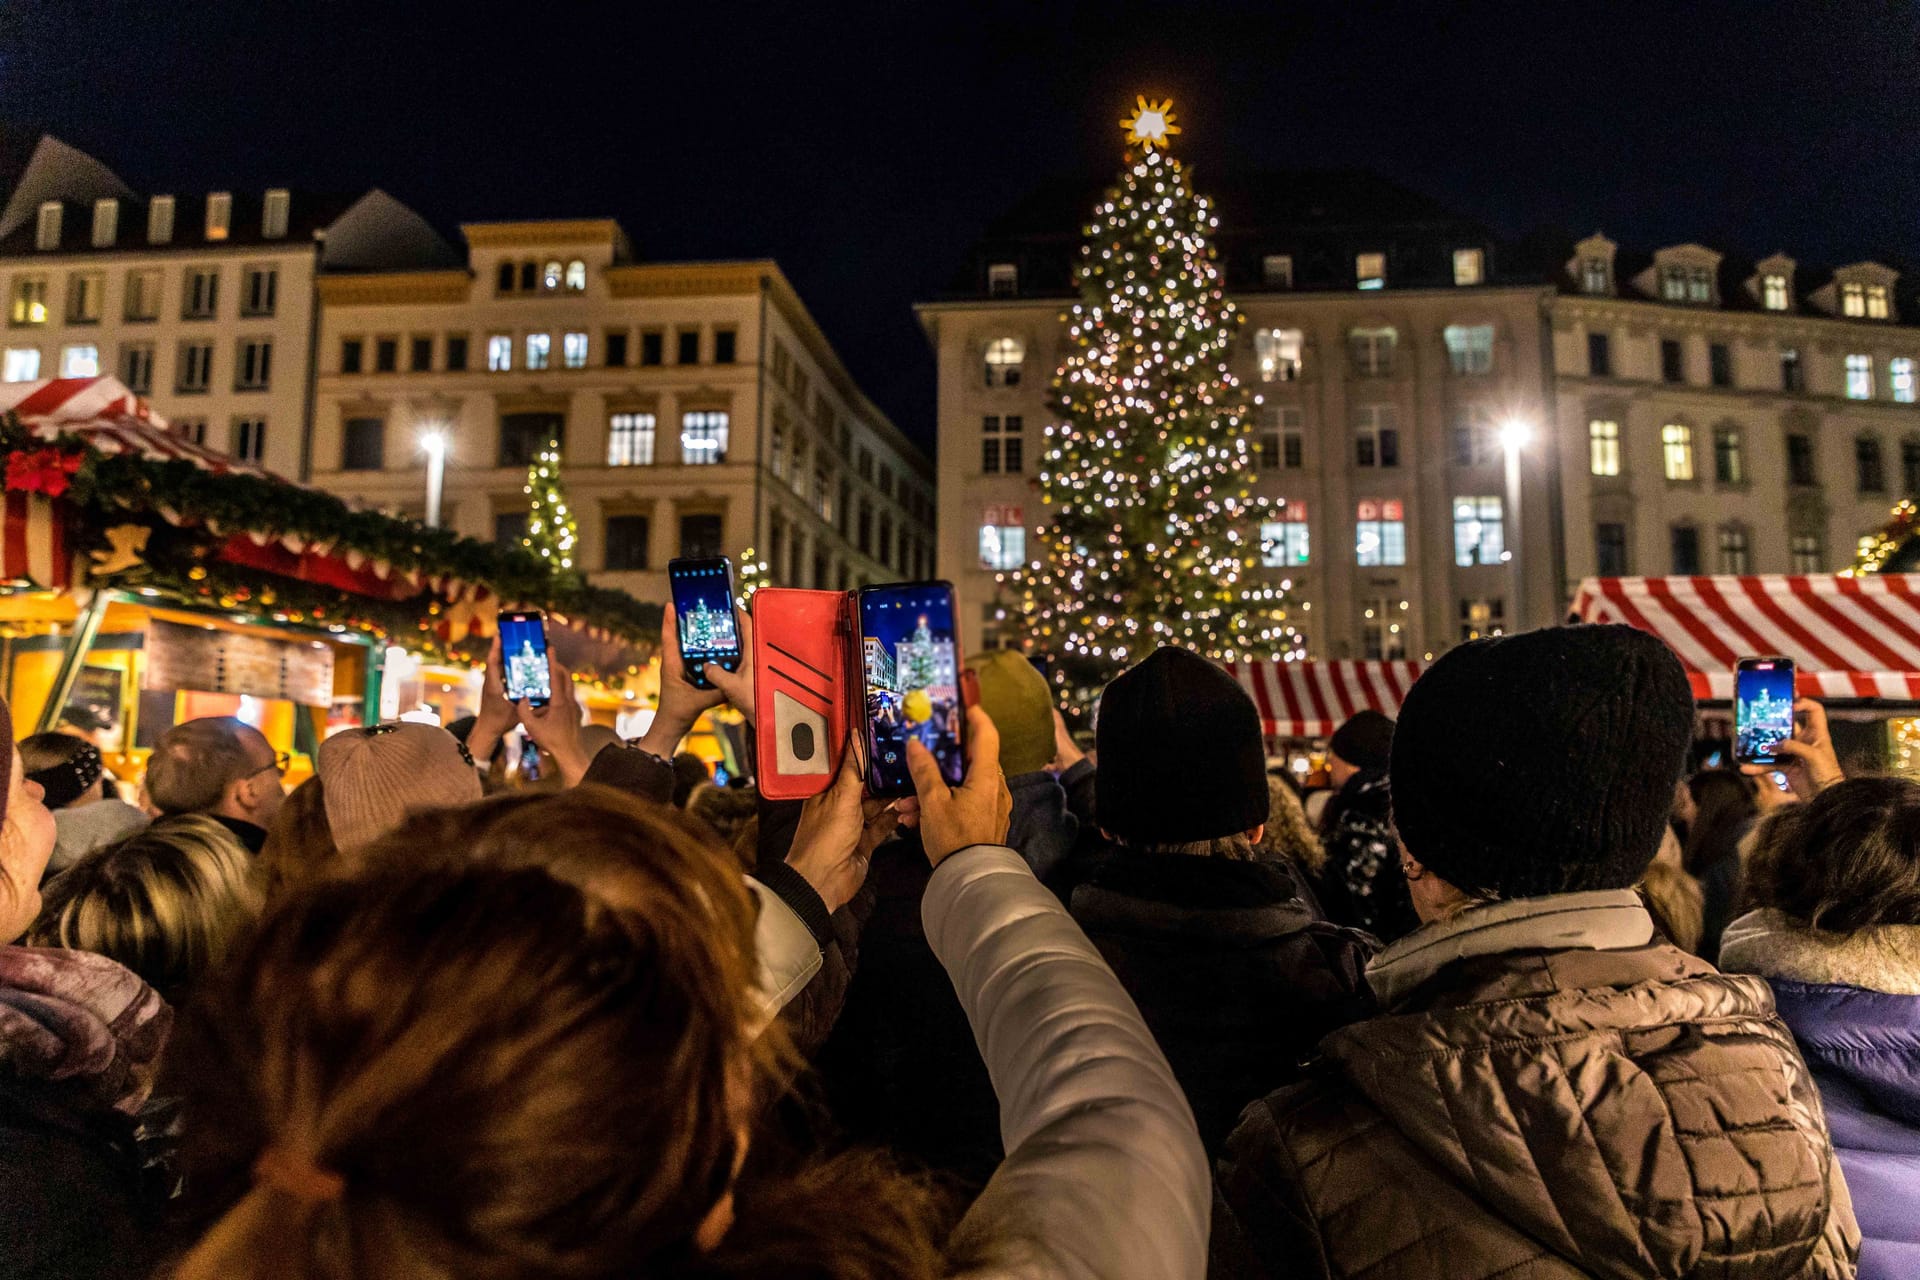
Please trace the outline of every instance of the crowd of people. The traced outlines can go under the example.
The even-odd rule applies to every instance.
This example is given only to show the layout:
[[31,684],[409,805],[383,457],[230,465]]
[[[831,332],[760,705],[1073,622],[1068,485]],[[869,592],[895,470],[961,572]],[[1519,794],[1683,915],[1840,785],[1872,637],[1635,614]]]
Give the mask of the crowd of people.
[[[1070,734],[1044,678],[1015,652],[968,659],[965,782],[953,787],[916,740],[909,800],[869,799],[853,750],[826,791],[805,803],[768,802],[677,751],[699,716],[725,701],[752,716],[752,674],[709,667],[697,688],[666,640],[659,711],[640,740],[584,725],[564,668],[545,707],[507,701],[493,654],[476,716],[447,727],[397,722],[332,735],[291,793],[271,743],[238,719],[191,720],[164,733],[129,804],[91,745],[52,733],[16,740],[0,703],[0,1276],[22,1280],[459,1277],[1034,1277],[1048,1280],[1335,1277],[1916,1277],[1920,1267],[1920,815],[1920,782],[1842,773],[1820,706],[1803,701],[1779,771],[1689,770],[1697,723],[1685,672],[1661,642],[1628,627],[1570,626],[1463,644],[1427,668],[1394,718],[1363,711],[1331,737],[1326,788],[1305,795],[1268,763],[1258,711],[1231,676],[1189,651],[1160,648],[1101,692],[1091,746]],[[499,744],[519,728],[542,754],[537,785],[509,781]]]

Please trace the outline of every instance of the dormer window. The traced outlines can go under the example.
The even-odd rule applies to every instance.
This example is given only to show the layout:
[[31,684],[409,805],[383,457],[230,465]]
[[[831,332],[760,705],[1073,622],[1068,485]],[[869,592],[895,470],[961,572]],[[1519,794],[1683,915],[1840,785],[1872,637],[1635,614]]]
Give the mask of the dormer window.
[[586,264],[581,260],[573,260],[568,263],[565,273],[565,287],[568,292],[585,292],[587,285],[587,275]]
[[1007,298],[1016,296],[1018,291],[1018,272],[1016,264],[1002,262],[989,264],[987,273],[988,295],[995,298]]
[[283,238],[287,235],[290,213],[290,192],[286,189],[269,189],[265,195],[262,219],[262,238],[267,239]]
[[548,292],[557,291],[562,287],[563,279],[563,269],[561,263],[555,259],[545,264],[541,277],[541,287]]
[[1841,286],[1842,314],[1849,317],[1863,317],[1865,313],[1864,285],[1857,283],[1848,283]]
[[59,201],[48,201],[39,206],[36,228],[36,248],[42,251],[53,250],[59,247],[62,230],[63,207]]
[[1595,256],[1583,259],[1580,277],[1582,293],[1592,295],[1608,295],[1612,293],[1611,266],[1607,258]]
[[1790,295],[1787,277],[1777,274],[1769,274],[1762,278],[1762,304],[1764,309],[1772,311],[1787,311],[1790,305]]
[[1889,315],[1888,292],[1884,285],[1868,285],[1866,289],[1866,316],[1870,319],[1887,319]]
[[1663,300],[1694,305],[1709,304],[1712,299],[1712,273],[1708,268],[1698,265],[1674,265],[1660,268],[1661,296]]
[[205,213],[205,238],[209,241],[222,241],[228,238],[231,218],[231,194],[224,192],[215,192],[208,196]]
[[119,201],[114,198],[105,198],[94,201],[91,245],[101,248],[110,247],[116,242]]
[[1484,253],[1480,248],[1464,248],[1453,250],[1453,267],[1454,285],[1459,286],[1469,286],[1481,284],[1484,280]]
[[1363,290],[1378,290],[1384,287],[1386,272],[1386,263],[1385,254],[1380,252],[1358,253],[1355,259],[1356,288]]
[[173,235],[175,208],[175,197],[168,195],[153,196],[149,203],[147,239],[150,244],[166,244],[171,242]]
[[1268,288],[1288,289],[1293,287],[1293,259],[1291,254],[1268,254],[1262,258],[1262,281]]

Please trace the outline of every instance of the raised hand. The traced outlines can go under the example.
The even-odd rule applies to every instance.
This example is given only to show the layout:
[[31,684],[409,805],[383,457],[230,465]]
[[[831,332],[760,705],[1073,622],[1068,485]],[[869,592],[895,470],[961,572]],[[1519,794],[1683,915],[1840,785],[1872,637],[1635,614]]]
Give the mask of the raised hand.
[[918,800],[918,826],[929,861],[936,867],[950,854],[974,844],[1004,844],[1010,824],[1011,798],[999,760],[999,736],[990,716],[979,706],[967,707],[967,768],[964,782],[957,788],[949,787],[933,755],[915,738],[908,739],[907,762]]

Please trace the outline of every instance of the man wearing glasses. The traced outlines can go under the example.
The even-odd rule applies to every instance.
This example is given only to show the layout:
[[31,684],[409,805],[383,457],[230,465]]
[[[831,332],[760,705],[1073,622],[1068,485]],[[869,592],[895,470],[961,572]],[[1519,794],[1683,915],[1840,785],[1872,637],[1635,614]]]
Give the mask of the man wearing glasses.
[[182,723],[164,733],[148,761],[146,787],[151,803],[165,815],[195,813],[207,815],[232,830],[250,852],[257,854],[266,839],[267,829],[284,799],[283,773],[290,757],[276,751],[259,731],[234,717],[208,717]]

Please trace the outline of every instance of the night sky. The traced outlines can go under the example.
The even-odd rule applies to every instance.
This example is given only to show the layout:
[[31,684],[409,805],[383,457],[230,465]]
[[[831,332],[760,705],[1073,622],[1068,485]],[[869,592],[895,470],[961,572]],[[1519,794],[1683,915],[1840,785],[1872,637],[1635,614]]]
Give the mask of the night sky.
[[911,436],[931,443],[933,364],[909,306],[945,286],[986,224],[1047,176],[1103,172],[1118,165],[1118,119],[1136,91],[1172,94],[1199,188],[1210,170],[1371,167],[1515,235],[1548,226],[1647,247],[1689,239],[1756,256],[1780,248],[1805,261],[1920,263],[1920,5],[1884,3],[1518,4],[882,4],[282,4],[271,0],[111,3],[0,0],[0,124],[9,151],[46,129],[99,156],[139,190],[383,187],[449,230],[458,221],[543,216],[617,216],[642,258],[777,257],[858,379]]

